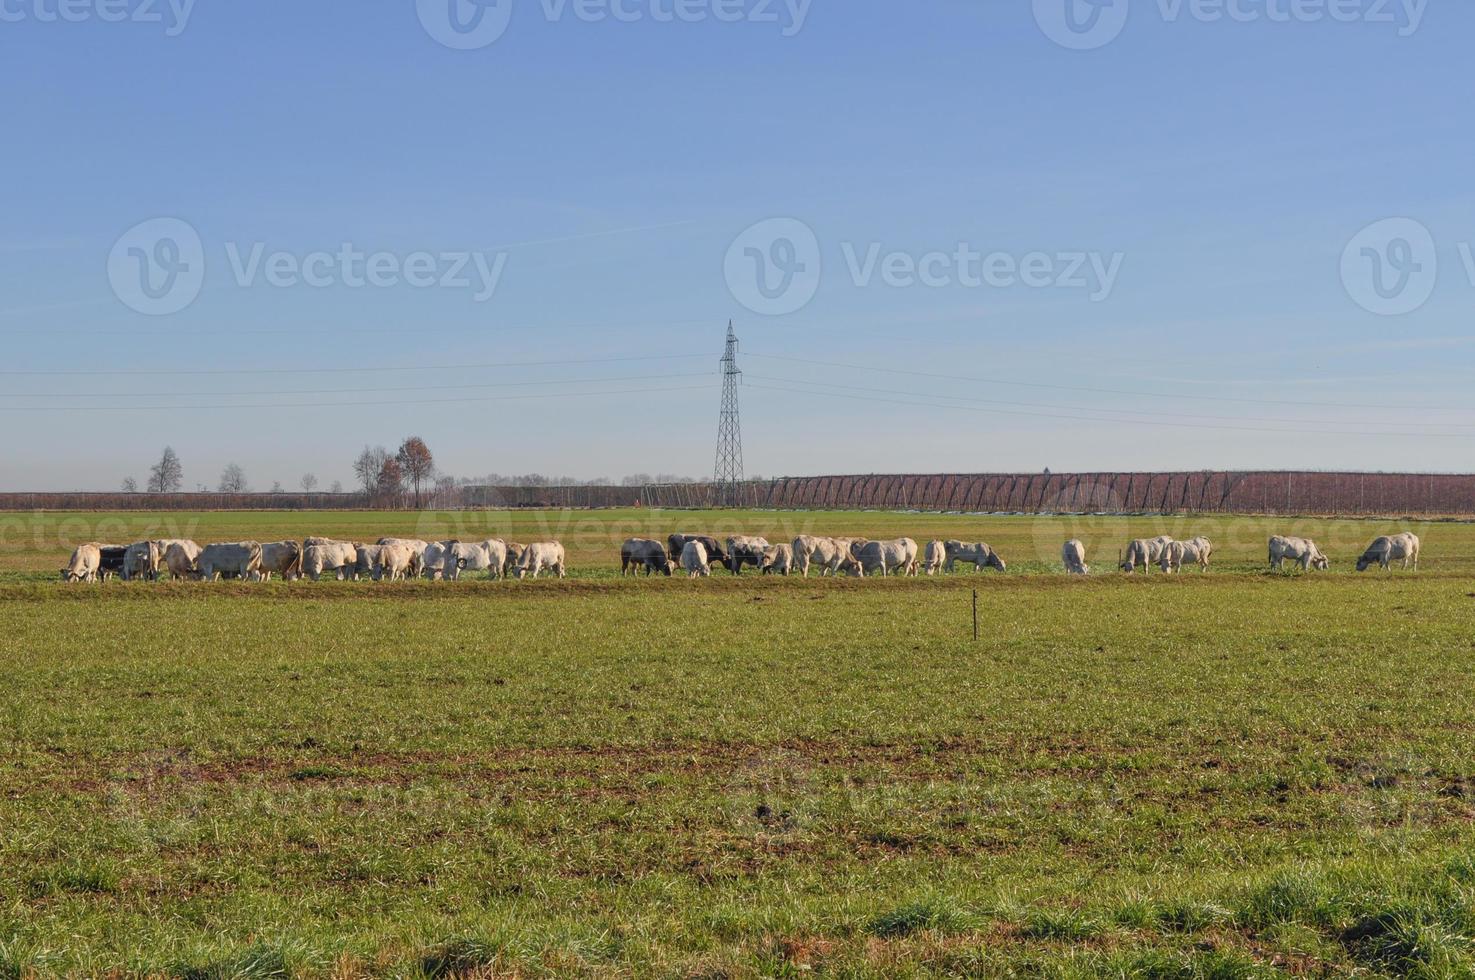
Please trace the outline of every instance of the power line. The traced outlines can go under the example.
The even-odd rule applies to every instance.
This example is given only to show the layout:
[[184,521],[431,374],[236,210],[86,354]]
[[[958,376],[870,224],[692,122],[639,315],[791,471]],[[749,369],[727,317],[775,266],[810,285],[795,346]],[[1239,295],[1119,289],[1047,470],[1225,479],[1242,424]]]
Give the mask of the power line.
[[[613,391],[565,392],[531,395],[462,397],[437,399],[416,399],[315,402],[272,402],[249,405],[225,404],[118,406],[0,406],[0,412],[66,412],[199,411],[215,409],[226,409],[232,411],[295,408],[377,407],[402,405],[454,404],[545,399],[554,399],[633,395],[649,395],[653,389],[648,387]],[[695,386],[669,387],[662,386],[653,390],[663,393],[681,391],[711,391],[711,386]]]
[[515,368],[691,359],[708,358],[710,353],[632,356],[512,362],[354,367],[224,369],[161,369],[93,370],[0,370],[0,376],[70,377],[103,376],[276,375],[378,373],[473,369],[478,370],[497,370]]
[[[1475,429],[1475,423],[1348,420],[1204,415],[1174,412],[1174,418],[1204,419],[1213,421],[1282,423],[1292,425],[1322,425],[1341,426],[1354,424],[1361,425],[1394,426],[1404,425],[1425,427]],[[916,397],[999,405],[1054,409],[1062,406],[1011,400],[990,399],[923,392],[897,391],[890,389],[881,389],[890,393]],[[747,374],[749,378],[787,384],[799,384],[861,392],[877,391],[872,387],[852,386],[790,378],[785,378]],[[1082,411],[1111,413],[1117,415],[1150,415],[1155,413],[1136,410],[1101,407],[1063,406]],[[1102,419],[1102,421],[1131,421],[1124,419]]]
[[1238,431],[1268,434],[1343,435],[1384,437],[1433,438],[1475,438],[1475,433],[1373,432],[1352,430],[1346,431],[1281,429],[1256,427],[1185,423],[1157,420],[1111,419],[1088,416],[976,407],[968,405],[952,405],[903,400],[873,395],[852,395],[835,392],[757,384],[750,387],[825,397],[935,409],[948,409],[978,413],[1028,417],[1122,425],[1135,425],[1189,429]]
[[[1125,396],[1256,404],[1274,404],[1315,408],[1333,408],[1366,409],[1368,405],[1325,402],[1315,402],[1193,394],[1179,394],[1148,390],[1133,390],[1102,388],[1019,381],[997,378],[955,375],[894,368],[883,368],[777,355],[745,352],[745,356],[851,370],[904,375],[962,382]],[[1468,407],[1393,405],[1384,404],[1378,407],[1406,410],[1453,411],[1467,411]]]
[[[93,398],[205,397],[230,397],[295,395],[361,394],[366,390],[363,385],[349,388],[264,390],[249,391],[125,392],[90,392],[0,393],[0,398],[35,398],[58,399]],[[596,378],[562,379],[494,383],[376,387],[371,390],[381,392],[396,392],[466,390],[595,383],[620,383],[678,378],[711,377],[713,372],[684,372],[684,373]]]

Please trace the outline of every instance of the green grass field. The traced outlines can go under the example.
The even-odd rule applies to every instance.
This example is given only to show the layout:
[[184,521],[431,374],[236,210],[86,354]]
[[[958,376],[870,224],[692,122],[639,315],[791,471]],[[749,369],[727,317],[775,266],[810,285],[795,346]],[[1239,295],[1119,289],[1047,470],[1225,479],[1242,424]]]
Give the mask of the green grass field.
[[[995,518],[877,513],[621,513],[0,515],[0,975],[329,976],[1050,976],[1471,975],[1475,960],[1475,525],[1241,519]],[[157,536],[273,540],[312,533],[362,540],[388,534],[564,540],[574,569],[568,582],[62,584],[54,579],[72,543]],[[911,580],[617,579],[618,540],[679,530],[986,539],[1010,561],[1009,573]],[[1206,533],[1219,546],[1214,571],[1173,579],[1116,574],[1115,553],[1131,536]],[[1350,562],[1373,535],[1408,526],[1425,540],[1422,572],[1355,575]],[[1271,574],[1262,567],[1270,531],[1313,535],[1335,562],[1328,575]],[[1058,573],[1059,544],[1073,535],[1089,543],[1095,577],[1073,582]],[[982,639],[972,641],[970,605],[977,588]]]

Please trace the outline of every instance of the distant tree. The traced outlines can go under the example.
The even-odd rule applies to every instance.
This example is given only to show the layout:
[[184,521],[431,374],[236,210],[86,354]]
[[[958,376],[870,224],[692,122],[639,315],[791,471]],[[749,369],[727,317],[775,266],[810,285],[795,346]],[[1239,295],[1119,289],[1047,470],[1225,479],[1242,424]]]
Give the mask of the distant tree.
[[420,437],[412,436],[403,441],[396,455],[396,460],[401,468],[403,479],[409,483],[413,491],[414,505],[418,510],[421,504],[421,487],[433,477],[435,467],[433,457],[428,447]]
[[330,485],[329,492],[333,494],[341,494],[345,491],[341,482],[336,480]]
[[123,493],[133,494],[138,492],[138,485],[136,480],[132,477],[127,477],[122,482],[121,489]]
[[271,493],[276,494],[280,494],[284,492],[284,488],[279,481],[274,481],[272,486]]
[[306,493],[312,493],[318,485],[318,479],[313,473],[307,473],[302,476],[299,484],[302,490]]
[[249,489],[245,473],[237,463],[231,461],[222,471],[217,488],[220,493],[246,493]]
[[166,446],[158,463],[151,467],[148,488],[151,493],[176,493],[182,488],[183,480],[182,464],[178,456],[172,448]]
[[650,474],[642,473],[629,475],[622,478],[621,485],[625,487],[637,487],[646,485],[654,482],[651,478]]
[[374,494],[377,490],[380,476],[386,460],[391,456],[384,447],[371,447],[366,445],[354,463],[354,471],[365,493]]
[[391,456],[384,460],[376,482],[375,495],[381,505],[394,506],[398,504],[405,485],[405,478],[402,466],[395,457]]

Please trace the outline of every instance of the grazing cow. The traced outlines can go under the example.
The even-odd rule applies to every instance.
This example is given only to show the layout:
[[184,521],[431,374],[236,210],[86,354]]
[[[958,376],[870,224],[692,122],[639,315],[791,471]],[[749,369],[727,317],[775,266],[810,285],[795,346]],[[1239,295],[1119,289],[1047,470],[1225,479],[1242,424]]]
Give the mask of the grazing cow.
[[404,545],[409,547],[413,554],[413,559],[409,573],[411,577],[418,577],[424,567],[425,554],[430,547],[429,543],[419,539],[406,539],[390,537],[386,537],[378,540],[376,544],[380,546],[397,545]]
[[686,572],[688,578],[707,577],[711,574],[708,552],[704,544],[699,539],[691,538],[685,542],[681,557],[681,566]]
[[673,565],[665,547],[658,541],[640,538],[633,538],[624,542],[621,551],[621,576],[637,574],[642,567],[648,577],[658,571],[668,577],[672,575]]
[[1122,571],[1131,574],[1135,572],[1139,564],[1145,573],[1149,572],[1152,565],[1160,562],[1166,549],[1173,541],[1172,537],[1164,535],[1155,538],[1134,540],[1128,547],[1120,567]]
[[246,579],[254,577],[259,569],[262,555],[262,546],[256,542],[208,544],[200,552],[197,564],[199,578],[204,581],[213,581],[222,576]]
[[412,545],[407,543],[395,543],[380,546],[380,575],[392,582],[401,580],[413,575],[413,570],[417,562],[417,553]]
[[1169,574],[1180,572],[1183,563],[1197,564],[1203,572],[1208,570],[1212,549],[1212,545],[1209,539],[1199,536],[1185,542],[1173,541],[1166,546],[1160,559],[1160,567],[1164,573]]
[[923,565],[926,575],[933,576],[943,571],[947,562],[947,551],[945,542],[938,540],[931,540],[925,547]]
[[1406,532],[1396,535],[1380,537],[1374,540],[1357,562],[1357,571],[1362,572],[1375,563],[1380,565],[1383,570],[1389,570],[1392,562],[1401,560],[1403,569],[1407,570],[1412,562],[1413,571],[1417,571],[1421,547],[1420,539],[1412,533]]
[[566,578],[566,554],[564,546],[558,541],[529,544],[521,555],[515,567],[516,577],[520,580],[527,576],[536,579],[543,570],[552,571],[561,579]]
[[728,548],[727,567],[734,575],[740,575],[743,566],[750,565],[760,569],[764,552],[769,546],[767,540],[761,537],[751,536],[734,536],[727,539]]
[[818,566],[820,575],[834,575],[843,570],[852,574],[860,572],[860,566],[850,551],[849,540],[802,535],[795,538],[792,544],[794,566],[802,576],[807,578],[811,564]]
[[303,573],[314,582],[319,581],[324,571],[332,571],[337,579],[341,581],[352,572],[358,561],[357,549],[352,544],[320,539],[309,539],[303,552],[302,565]]
[[991,567],[1001,572],[1006,571],[1007,567],[1004,561],[988,544],[980,542],[968,544],[957,541],[948,541],[943,544],[945,557],[944,568],[949,574],[955,570],[956,563],[960,562],[972,564],[975,573],[985,568]]
[[126,548],[122,577],[126,580],[137,578],[147,580],[156,579],[161,553],[158,541],[149,540],[132,544]]
[[1084,544],[1075,538],[1065,543],[1062,550],[1062,560],[1068,575],[1089,575],[1090,571],[1086,559],[1086,550]]
[[507,561],[504,567],[504,574],[512,575],[530,546],[524,544],[508,541],[506,545],[507,549]]
[[471,544],[456,542],[450,543],[443,561],[443,579],[450,581],[458,580],[462,571],[486,571],[490,579],[502,579],[506,568],[508,548],[507,544],[498,538]]
[[1329,567],[1329,561],[1312,540],[1296,537],[1273,536],[1269,540],[1269,564],[1276,569],[1281,569],[1287,559],[1298,562],[1304,570],[1317,569],[1326,571]]
[[99,574],[102,580],[106,581],[116,577],[123,577],[127,552],[127,546],[98,544],[100,558],[99,563]]
[[791,544],[779,544],[768,547],[764,550],[760,566],[761,574],[778,574],[787,577],[794,566],[794,552]]
[[61,569],[61,577],[63,582],[97,582],[101,561],[100,546],[94,543],[79,545],[72,554],[67,565]]
[[355,551],[356,557],[351,570],[351,575],[354,581],[358,581],[370,579],[377,581],[381,578],[381,557],[384,546],[355,543],[351,545]]
[[896,570],[904,576],[917,574],[918,547],[915,541],[909,538],[903,538],[890,541],[870,541],[860,545],[853,553],[860,564],[865,575],[879,571],[884,578]]
[[443,574],[445,556],[453,542],[445,541],[443,542],[432,542],[428,544],[420,558],[420,574],[432,581]]
[[667,540],[668,548],[668,554],[673,562],[680,563],[685,544],[691,540],[696,540],[703,544],[709,562],[726,565],[728,557],[715,537],[708,535],[686,534],[677,533],[669,535]]
[[202,548],[192,540],[175,540],[167,543],[164,553],[164,563],[172,580],[195,579],[198,572],[197,562]]
[[264,581],[270,580],[273,574],[279,575],[286,582],[302,577],[302,545],[294,540],[288,540],[263,544],[259,573],[260,579]]

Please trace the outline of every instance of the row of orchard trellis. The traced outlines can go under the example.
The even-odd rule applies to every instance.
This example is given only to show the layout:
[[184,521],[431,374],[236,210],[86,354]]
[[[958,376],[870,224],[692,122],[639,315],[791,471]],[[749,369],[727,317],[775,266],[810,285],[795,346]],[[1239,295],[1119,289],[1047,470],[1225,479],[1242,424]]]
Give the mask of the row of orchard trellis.
[[[1167,473],[884,475],[815,476],[744,482],[737,487],[737,506],[774,509],[895,509],[1005,513],[1230,513],[1251,514],[1475,516],[1475,475],[1302,472],[1203,472]],[[0,510],[121,510],[358,509],[374,507],[362,494],[238,494],[2,493]],[[597,508],[620,507],[699,508],[712,506],[719,497],[711,483],[686,483],[638,486],[460,487],[453,502],[436,500],[430,506],[464,508]]]

